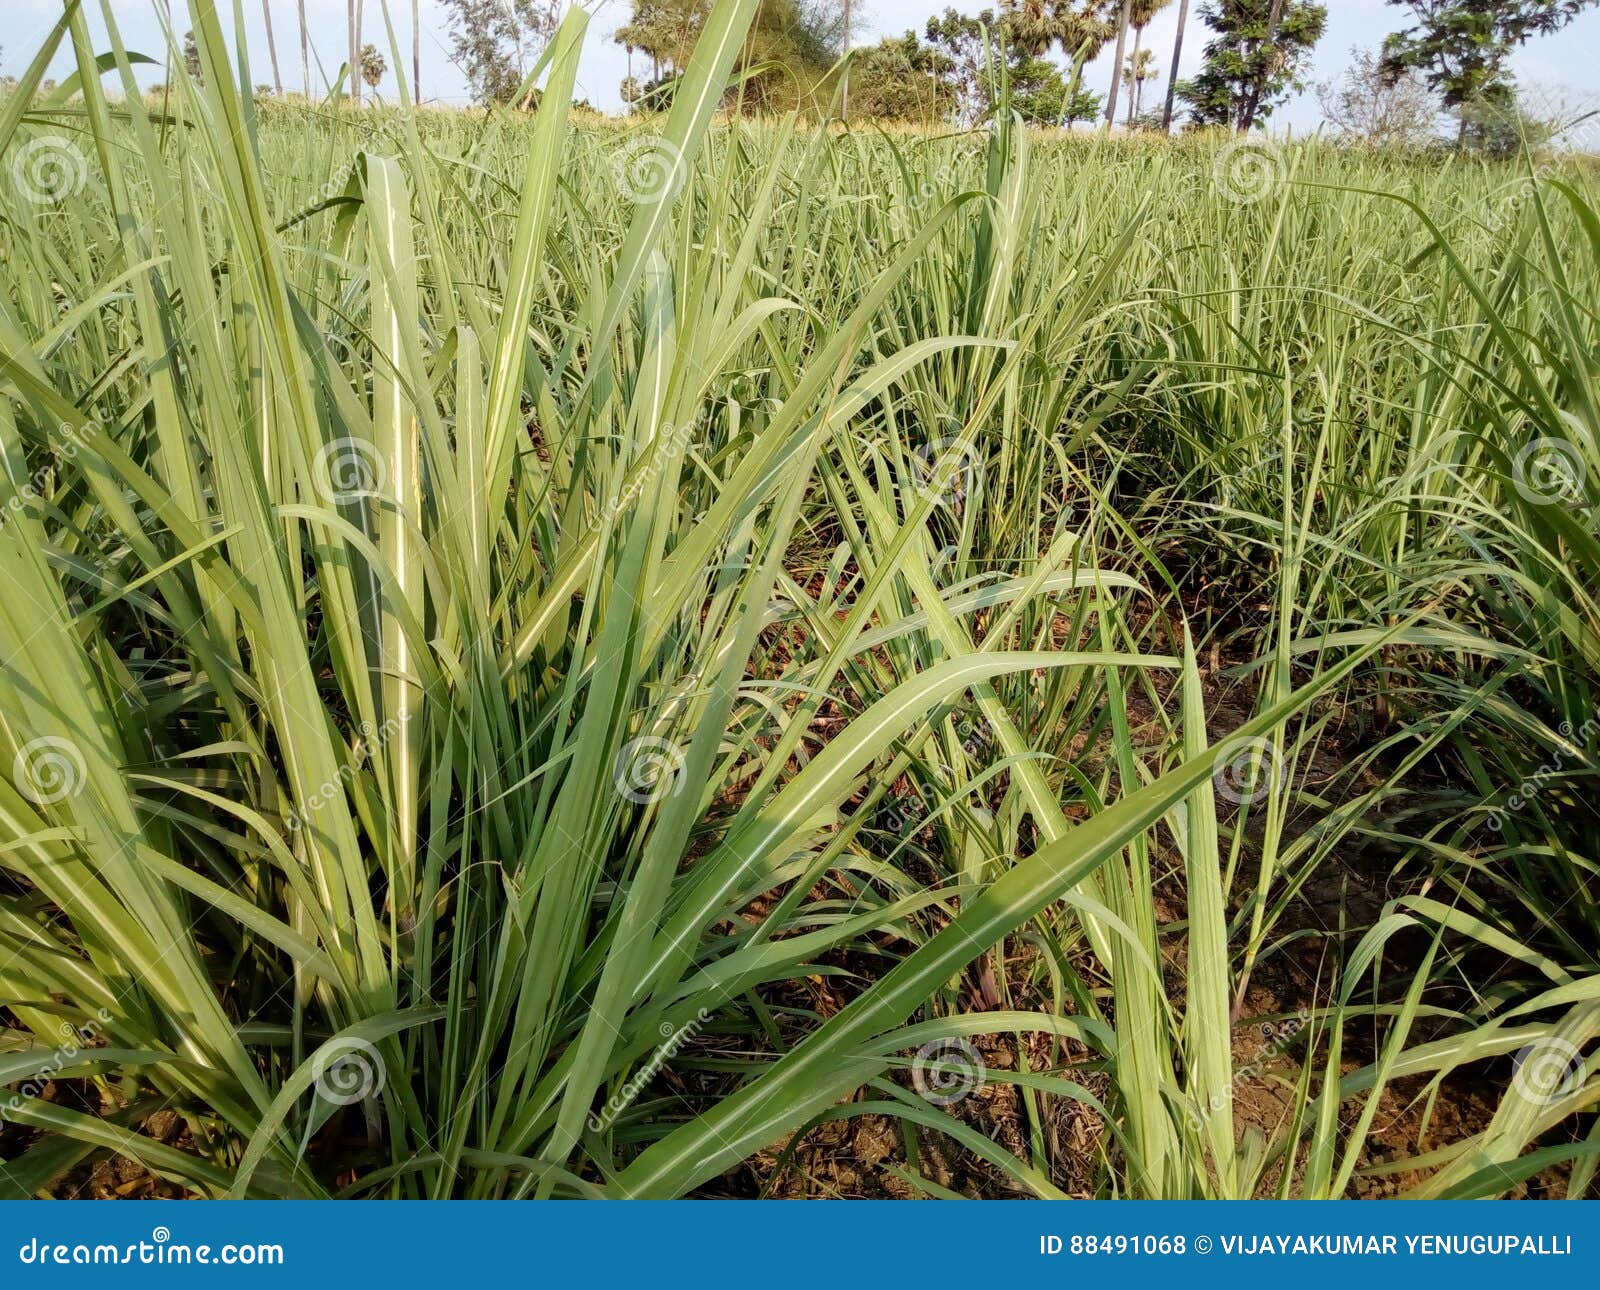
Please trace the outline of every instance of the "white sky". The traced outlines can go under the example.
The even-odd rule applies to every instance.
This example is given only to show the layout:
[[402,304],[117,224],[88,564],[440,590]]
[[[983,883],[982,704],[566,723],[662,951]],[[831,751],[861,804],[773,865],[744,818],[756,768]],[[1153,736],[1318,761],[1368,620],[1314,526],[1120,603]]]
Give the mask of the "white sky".
[[[1591,97],[1595,62],[1600,59],[1600,10],[1597,6],[1556,36],[1534,42],[1516,53],[1513,66],[1522,84],[1582,102]],[[1378,0],[1325,0],[1329,9],[1329,31],[1317,49],[1313,80],[1332,79],[1346,66],[1351,46],[1376,47],[1387,33],[1404,25],[1405,11]],[[630,0],[594,0],[589,36],[580,68],[578,94],[606,111],[620,108],[619,83],[626,70],[626,53],[609,38],[630,13]],[[19,74],[61,12],[59,0],[0,0],[7,21],[0,25],[0,74]],[[960,11],[977,12],[990,0],[858,0],[852,43],[865,43],[912,28],[920,32],[927,18],[952,2]],[[443,8],[436,0],[421,0],[423,96],[458,103],[468,101],[465,79],[449,60]],[[313,53],[313,82],[317,82],[316,59],[319,51],[330,76],[340,64],[345,46],[345,0],[304,0]],[[128,48],[162,58],[162,34],[154,0],[108,0]],[[286,88],[299,89],[301,79],[296,0],[270,0],[279,61]],[[1178,7],[1175,1],[1146,30],[1146,44],[1155,51],[1160,82],[1146,88],[1146,108],[1164,97]],[[238,0],[243,6],[254,81],[271,80],[261,0]],[[1315,128],[1321,116],[1310,90],[1273,117],[1273,124],[1301,131]],[[1208,31],[1197,17],[1201,0],[1192,0],[1181,74],[1190,76],[1198,68]],[[380,0],[366,0],[365,39],[388,52]],[[410,0],[391,0],[390,8],[407,65],[410,57]],[[1103,93],[1109,82],[1114,54],[1109,49],[1085,72],[1086,84]],[[85,0],[93,29],[103,32],[99,2]],[[189,26],[185,0],[174,0],[179,33]],[[217,0],[228,29],[230,0]],[[60,78],[71,69],[66,59],[53,72]],[[393,93],[392,73],[379,89]]]

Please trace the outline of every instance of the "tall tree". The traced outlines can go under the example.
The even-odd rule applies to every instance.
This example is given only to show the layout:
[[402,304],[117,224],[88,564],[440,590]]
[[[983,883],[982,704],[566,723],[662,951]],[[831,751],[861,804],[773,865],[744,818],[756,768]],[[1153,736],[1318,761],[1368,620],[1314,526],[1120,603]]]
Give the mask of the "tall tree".
[[1132,0],[1121,0],[1117,29],[1115,53],[1111,86],[1107,102],[1106,125],[1114,125],[1127,34],[1132,14]]
[[[739,53],[737,67],[742,72],[735,97],[727,106],[746,111],[788,110],[803,103],[816,103],[824,92],[828,73],[844,51],[847,27],[844,0],[761,0]],[[711,0],[634,0],[630,21],[614,32],[613,39],[631,52],[638,49],[651,57],[652,80],[641,92],[640,101],[648,106],[663,106],[691,56],[711,9]],[[857,68],[850,69],[850,94],[855,95]]]
[[651,59],[651,86],[676,76],[687,63],[709,9],[705,0],[635,0],[630,21],[617,30],[612,39],[631,50],[638,49]]
[[1327,8],[1317,0],[1211,0],[1201,7],[1201,16],[1215,34],[1205,47],[1205,62],[1199,75],[1178,85],[1178,93],[1190,106],[1192,119],[1200,125],[1225,125],[1237,131],[1251,129],[1265,121],[1292,91],[1301,89],[1311,53],[1326,29]]
[[[1153,69],[1153,58],[1140,56],[1149,52],[1142,49],[1142,36],[1145,29],[1158,13],[1167,6],[1170,0],[1133,0],[1128,17],[1135,36],[1131,64],[1135,68],[1142,66]],[[1130,83],[1130,106],[1128,120],[1131,125],[1135,112]],[[1141,77],[1137,82],[1139,98],[1142,103],[1142,85],[1145,78]]]
[[1259,108],[1265,81],[1272,70],[1272,63],[1276,58],[1277,37],[1282,21],[1284,0],[1271,0],[1271,6],[1263,42],[1264,51],[1267,55],[1252,81],[1246,97],[1246,105],[1239,124],[1240,132],[1247,132],[1253,127]]
[[[1088,104],[1099,99],[1071,87],[1045,55],[1057,47],[1078,66],[1097,55],[1112,33],[1111,24],[1098,14],[1096,3],[1038,0],[1008,0],[998,14],[990,9],[970,17],[947,7],[943,15],[928,19],[925,36],[951,61],[950,77],[956,88],[957,113],[970,121],[992,111],[992,88],[985,73],[985,33],[999,45],[1013,89],[1014,105],[1031,120],[1062,124],[1083,118]],[[1045,73],[1055,71],[1057,84]]]
[[1099,117],[1103,97],[1087,90],[1076,75],[1069,79],[1055,62],[1013,49],[1008,51],[1007,74],[1011,89],[1011,106],[1026,123],[1063,127],[1078,121],[1093,121]]
[[[1084,91],[1076,73],[1082,62],[1097,55],[1112,31],[1093,3],[1069,0],[1052,4],[1045,0],[1006,0],[999,13],[988,9],[974,16],[947,9],[941,17],[928,19],[926,34],[946,65],[940,74],[951,84],[956,116],[975,121],[995,111],[995,86],[986,72],[990,48],[1005,62],[1005,75],[1011,87],[1011,106],[1028,122],[1043,125],[1069,125],[1076,120],[1093,120],[1101,111],[1101,96]],[[1057,47],[1075,63],[1070,81],[1046,54]]]
[[1189,0],[1180,0],[1180,7],[1166,99],[1163,114],[1162,131],[1170,132],[1174,109],[1183,44],[1189,9]]
[[1338,80],[1319,83],[1316,93],[1325,119],[1345,138],[1376,146],[1420,146],[1434,136],[1439,110],[1422,74],[1412,69],[1396,75],[1386,74],[1373,51],[1356,48],[1351,50],[1352,63]]
[[984,33],[995,28],[996,20],[992,10],[975,17],[959,13],[953,8],[946,8],[943,14],[930,17],[925,26],[925,38],[949,61],[949,76],[955,88],[957,115],[966,120],[974,120],[987,110],[990,94],[984,66],[985,52]]
[[268,0],[262,0],[262,7],[266,31],[266,36],[273,77],[275,93],[279,95],[283,94],[283,87],[276,50],[271,12]]
[[475,98],[481,103],[513,101],[536,57],[552,36],[560,17],[560,0],[442,0],[452,40],[451,58],[464,74]]
[[298,12],[300,43],[300,47],[302,59],[302,92],[308,99],[310,96],[309,61],[309,40],[305,9],[305,0],[298,0]]
[[1430,89],[1441,95],[1445,108],[1458,109],[1470,103],[1509,103],[1513,93],[1508,63],[1511,53],[1530,39],[1558,31],[1600,0],[1387,0],[1390,4],[1410,11],[1414,25],[1385,39],[1382,66],[1387,75],[1396,76],[1413,69],[1423,73]]
[[388,69],[387,60],[375,45],[368,43],[362,49],[360,66],[361,76],[368,86],[375,91]]
[[1144,83],[1159,73],[1154,64],[1154,52],[1148,49],[1141,49],[1129,55],[1124,71],[1124,82],[1130,91],[1125,123],[1131,128],[1142,110],[1142,92]]
[[1035,57],[1045,56],[1055,46],[1071,60],[1085,52],[1092,58],[1112,33],[1110,24],[1096,12],[1095,0],[1082,0],[1076,7],[1067,0],[1002,0],[997,25],[987,13],[979,18],[988,18],[990,27],[998,26],[1000,35],[1009,46]]
[[359,77],[360,29],[361,25],[360,19],[359,0],[346,0],[348,34],[348,68],[349,90],[353,104],[358,107],[360,102]]
[[741,78],[738,102],[744,109],[762,111],[789,110],[812,98],[841,54],[844,34],[842,0],[763,0],[758,6],[746,41],[736,66],[746,74]]
[[956,89],[952,76],[954,65],[944,53],[920,41],[914,31],[908,31],[901,37],[887,37],[874,46],[862,47],[856,56],[852,79],[852,105],[857,118],[909,121],[930,124],[946,118],[956,105]]
[[[843,16],[842,53],[847,56],[850,51],[850,16],[851,0],[843,0]],[[841,88],[841,112],[848,120],[849,90],[848,64]]]

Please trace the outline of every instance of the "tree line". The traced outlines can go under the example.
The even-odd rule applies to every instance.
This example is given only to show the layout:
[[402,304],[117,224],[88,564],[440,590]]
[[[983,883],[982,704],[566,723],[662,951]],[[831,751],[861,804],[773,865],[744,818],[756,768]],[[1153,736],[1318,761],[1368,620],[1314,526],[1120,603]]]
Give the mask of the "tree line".
[[[831,106],[848,118],[914,122],[982,120],[1005,92],[1010,106],[1030,122],[1059,125],[1099,120],[1167,132],[1176,124],[1246,132],[1262,128],[1292,95],[1305,89],[1313,52],[1327,31],[1328,7],[1319,0],[1103,0],[1007,0],[973,14],[947,8],[924,25],[855,50],[849,46],[851,0],[766,0],[740,59],[741,80],[730,104],[746,111]],[[1387,0],[1400,24],[1375,53],[1358,51],[1343,79],[1317,87],[1325,114],[1342,130],[1381,142],[1414,142],[1430,134],[1440,111],[1456,116],[1459,142],[1484,141],[1516,113],[1516,86],[1508,64],[1513,51],[1535,37],[1555,33],[1600,0]],[[631,20],[614,34],[630,58],[622,98],[647,110],[667,103],[713,0],[634,0]],[[1162,101],[1146,92],[1164,75],[1144,35],[1155,18],[1174,4],[1179,10]],[[1201,68],[1189,79],[1175,76],[1193,17],[1206,29]],[[1114,45],[1113,74],[1103,92],[1084,83],[1083,69]]]
[[[1328,5],[1320,0],[1069,0],[1005,0],[973,14],[948,7],[915,30],[852,47],[852,0],[763,0],[740,57],[727,107],[748,113],[807,108],[858,120],[976,123],[994,112],[1001,97],[1029,123],[1063,126],[1096,121],[1170,133],[1175,124],[1246,132],[1261,128],[1292,95],[1304,90],[1313,52],[1327,31]],[[1385,0],[1402,24],[1374,51],[1356,50],[1343,78],[1316,87],[1324,115],[1342,133],[1381,143],[1413,143],[1431,138],[1441,111],[1456,118],[1458,145],[1493,147],[1529,127],[1509,65],[1513,51],[1537,36],[1554,34],[1600,0]],[[442,0],[452,57],[480,103],[514,103],[560,16],[562,0]],[[715,0],[633,0],[629,19],[613,35],[628,54],[621,98],[638,111],[667,106]],[[349,97],[359,106],[363,84],[374,90],[389,68],[379,49],[364,40],[364,0],[346,0],[348,61],[341,70]],[[1175,36],[1165,72],[1144,37],[1158,14],[1177,7]],[[1201,67],[1186,80],[1175,76],[1195,17],[1206,31]],[[304,0],[296,0],[303,92],[314,90]],[[411,0],[411,93],[421,98],[419,0]],[[1114,45],[1113,74],[1104,88],[1087,85],[1083,69]],[[283,92],[271,3],[262,0],[274,92]],[[186,47],[191,72],[198,74],[198,58]],[[1165,95],[1150,92],[1165,77]]]

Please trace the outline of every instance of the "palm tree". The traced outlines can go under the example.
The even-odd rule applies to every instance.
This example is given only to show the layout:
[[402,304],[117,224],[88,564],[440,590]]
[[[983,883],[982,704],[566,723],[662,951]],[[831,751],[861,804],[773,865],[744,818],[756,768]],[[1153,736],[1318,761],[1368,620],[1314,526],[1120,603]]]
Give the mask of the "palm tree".
[[[1114,80],[1111,106],[1108,112],[1108,123],[1114,120],[1114,111],[1117,79],[1126,80],[1126,67],[1122,58],[1123,41],[1127,28],[1131,26],[1135,36],[1132,58],[1133,65],[1139,65],[1141,60],[1143,31],[1160,11],[1166,7],[1170,0],[1125,0],[1122,7],[1121,30],[1119,35],[1117,65],[1118,73]],[[1132,102],[1130,93],[1130,114],[1128,120],[1132,121]]]
[[1031,56],[1041,56],[1055,40],[1054,18],[1042,0],[1020,0],[1020,3],[1007,3],[1002,11],[1006,32],[1012,44]]
[[1170,132],[1173,115],[1177,79],[1190,0],[1181,0],[1172,62],[1169,77],[1169,83],[1163,117],[1163,131]]
[[1092,58],[1110,34],[1109,24],[1095,13],[1093,3],[1074,8],[1063,0],[1005,0],[1002,6],[1004,29],[1009,42],[1023,52],[1035,57],[1042,56],[1053,46],[1059,46],[1068,57],[1075,57],[1085,45],[1089,46],[1088,57]]
[[1124,60],[1124,54],[1127,32],[1131,21],[1133,0],[1121,0],[1117,29],[1117,34],[1112,83],[1107,101],[1106,122],[1108,126],[1114,125],[1116,109]]
[[361,82],[363,11],[362,0],[347,0],[347,15],[349,26],[349,88],[353,106],[359,107],[361,102]]
[[375,45],[369,43],[364,46],[361,53],[360,71],[362,78],[375,92],[387,70],[387,61]]
[[309,67],[309,43],[305,9],[305,0],[298,0],[298,11],[300,42],[300,46],[302,58],[302,85],[303,93],[308,99],[310,96]]
[[1170,0],[1133,0],[1130,11],[1130,22],[1135,35],[1133,54],[1133,61],[1136,66],[1140,61],[1143,31],[1160,11],[1166,7]]
[[191,28],[185,34],[183,46],[183,59],[187,74],[197,83],[203,83],[203,66],[194,32]]
[[1158,75],[1158,70],[1154,65],[1154,53],[1148,49],[1140,49],[1130,56],[1124,69],[1123,79],[1129,88],[1129,103],[1126,121],[1131,128],[1142,109],[1142,91],[1145,81]]
[[283,88],[276,51],[270,8],[267,0],[262,0],[262,6],[266,30],[266,36],[273,76],[275,94],[282,96]]

